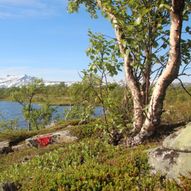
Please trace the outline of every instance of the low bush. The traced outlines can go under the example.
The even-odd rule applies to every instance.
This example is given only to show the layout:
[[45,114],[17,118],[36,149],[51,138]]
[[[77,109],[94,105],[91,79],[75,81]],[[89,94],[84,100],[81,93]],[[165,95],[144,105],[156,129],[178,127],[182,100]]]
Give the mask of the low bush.
[[125,190],[146,190],[150,191],[157,190],[181,190],[181,188],[174,183],[161,178],[160,176],[154,176],[149,173],[149,167],[147,161],[147,156],[144,150],[148,148],[147,146],[141,146],[134,149],[128,149],[121,147],[115,147],[99,139],[93,139],[85,138],[83,141],[66,146],[40,156],[36,156],[32,160],[20,164],[16,164],[1,172],[0,177],[0,182],[14,182],[21,185],[21,190],[41,190],[45,191],[52,190],[50,191],[63,190],[71,190],[75,191],[84,190],[96,190],[94,191],[103,190],[107,191],[118,190],[116,191]]

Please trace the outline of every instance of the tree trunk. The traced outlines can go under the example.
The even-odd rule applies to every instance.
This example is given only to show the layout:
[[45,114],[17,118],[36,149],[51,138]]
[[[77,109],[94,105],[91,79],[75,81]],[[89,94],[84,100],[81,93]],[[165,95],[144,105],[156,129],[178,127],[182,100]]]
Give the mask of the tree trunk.
[[29,119],[28,122],[28,131],[31,131],[32,130],[31,125],[31,123]]
[[146,52],[145,57],[146,57],[145,68],[143,74],[143,82],[141,88],[142,92],[142,96],[143,102],[144,107],[148,105],[149,103],[149,98],[150,84],[151,68],[152,64],[151,57],[152,53],[152,49],[150,45],[148,45],[149,47],[149,49],[144,52]]
[[31,114],[32,110],[32,100],[33,96],[31,96],[31,98],[29,100],[28,112],[29,116],[28,125],[28,130],[31,131],[32,130],[32,126],[31,122],[32,112]]
[[123,39],[124,34],[123,33],[123,29],[118,21],[117,17],[116,16],[112,11],[113,10],[108,9],[108,7],[104,5],[103,1],[99,0],[96,0],[98,6],[103,12],[107,13],[107,14],[111,21],[114,27],[116,36],[120,51],[124,58],[124,68],[126,76],[126,83],[127,83],[130,90],[131,94],[133,98],[134,116],[134,126],[133,133],[135,132],[139,132],[142,126],[144,121],[143,114],[143,110],[142,97],[140,89],[138,80],[136,78],[133,73],[133,69],[131,65],[132,60],[130,55],[127,55],[126,51],[126,47],[125,47],[122,42],[126,39]]
[[172,83],[173,80],[177,78],[181,61],[181,56],[180,43],[181,39],[182,23],[182,15],[184,7],[185,1],[186,0],[172,0],[172,5],[170,14],[171,16],[170,40],[170,45],[169,58],[166,67],[156,83],[153,91],[149,105],[149,108],[147,114],[146,119],[141,130],[139,134],[135,136],[132,140],[129,140],[128,144],[132,146],[132,145],[136,145],[141,143],[145,138],[153,134],[153,133],[157,127],[160,123],[161,116],[163,108],[163,103],[168,86]]
[[125,76],[126,82],[129,88],[133,99],[134,117],[134,129],[131,131],[134,133],[138,133],[140,130],[142,126],[144,121],[143,114],[143,108],[142,97],[138,82],[138,81],[134,79],[135,77],[134,78],[132,67],[131,69],[130,65],[132,61],[129,54],[129,56],[124,57],[124,64]]

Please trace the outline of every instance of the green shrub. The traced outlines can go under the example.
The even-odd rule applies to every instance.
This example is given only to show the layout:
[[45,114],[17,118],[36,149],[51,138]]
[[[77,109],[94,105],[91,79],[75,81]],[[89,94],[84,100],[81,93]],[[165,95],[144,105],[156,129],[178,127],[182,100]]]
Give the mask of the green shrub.
[[[162,120],[169,123],[174,123],[183,122],[181,121],[187,122],[191,120],[191,101],[190,97],[181,87],[177,86],[178,87],[170,87],[167,93],[164,105],[164,108],[165,112],[163,113]],[[190,90],[191,92],[191,87],[187,87],[189,92]]]
[[72,144],[67,146],[34,158],[30,161],[20,164],[16,164],[0,173],[0,182],[4,182],[9,181],[19,183],[21,186],[21,190],[41,190],[45,191],[52,190],[72,190],[76,191],[83,190],[93,190],[97,191],[101,190],[110,191],[114,190],[118,191],[129,190],[146,190],[150,191],[157,190],[181,190],[174,182],[170,182],[166,180],[160,181],[160,176],[154,176],[149,173],[149,169],[146,152],[143,151],[147,148],[142,146],[135,149],[128,149],[120,147],[114,147],[98,139],[84,139],[81,142]]

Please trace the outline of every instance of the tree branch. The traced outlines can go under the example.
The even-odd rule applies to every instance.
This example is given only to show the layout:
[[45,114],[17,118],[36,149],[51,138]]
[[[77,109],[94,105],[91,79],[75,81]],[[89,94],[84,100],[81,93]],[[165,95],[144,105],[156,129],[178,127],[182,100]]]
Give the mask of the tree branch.
[[177,80],[179,80],[181,86],[186,93],[191,97],[191,93],[187,90],[182,81],[180,78],[177,78]]

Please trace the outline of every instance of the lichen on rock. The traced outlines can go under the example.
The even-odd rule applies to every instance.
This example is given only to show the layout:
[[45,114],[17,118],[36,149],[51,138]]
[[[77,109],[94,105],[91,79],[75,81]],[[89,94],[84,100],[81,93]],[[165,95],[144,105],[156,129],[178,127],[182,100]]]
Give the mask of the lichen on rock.
[[152,169],[153,174],[154,173],[158,173],[158,172],[164,175],[168,178],[174,179],[178,182],[181,175],[185,176],[189,176],[191,171],[191,135],[191,123],[187,124],[187,125],[176,132],[168,136],[163,142],[162,146],[156,148],[149,151],[149,163]]

